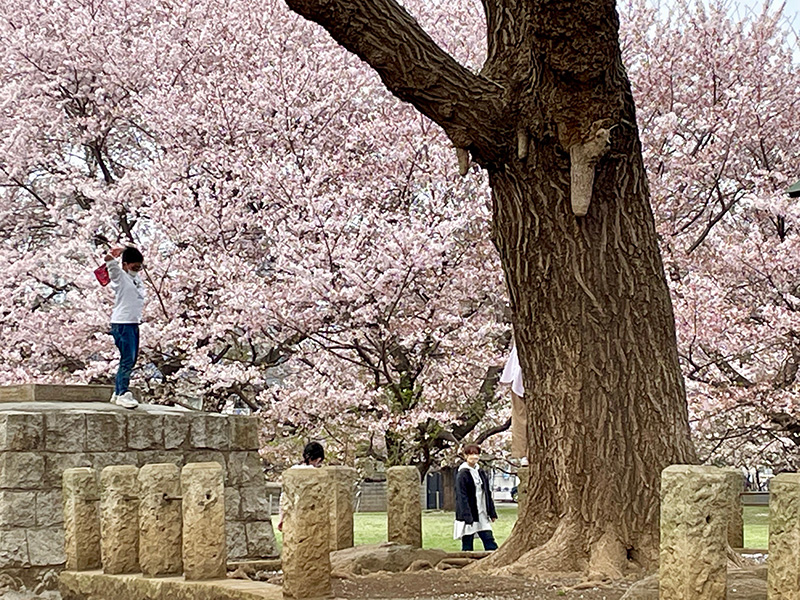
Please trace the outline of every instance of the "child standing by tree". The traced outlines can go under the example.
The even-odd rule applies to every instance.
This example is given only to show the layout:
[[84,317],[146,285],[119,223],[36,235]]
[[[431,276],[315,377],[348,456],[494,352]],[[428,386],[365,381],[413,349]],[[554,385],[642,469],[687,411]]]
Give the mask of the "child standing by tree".
[[[139,275],[143,265],[143,256],[138,249],[130,247],[124,249],[114,248],[104,257],[115,296],[115,303],[111,318],[111,333],[120,352],[120,362],[115,381],[115,391],[111,398],[111,402],[125,408],[135,408],[139,405],[129,389],[131,374],[137,359],[139,347],[139,329],[144,301],[143,285]],[[117,260],[121,255],[121,267]]]

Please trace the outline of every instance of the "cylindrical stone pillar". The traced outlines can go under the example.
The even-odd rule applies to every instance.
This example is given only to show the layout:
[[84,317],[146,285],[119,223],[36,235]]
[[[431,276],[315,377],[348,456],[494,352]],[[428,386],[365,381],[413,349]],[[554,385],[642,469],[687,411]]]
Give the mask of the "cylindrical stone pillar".
[[284,517],[282,559],[284,596],[295,600],[325,597],[331,595],[331,569],[330,556],[331,536],[330,507],[331,495],[329,475],[323,469],[305,468],[292,468],[283,473],[283,493],[286,497]]
[[387,519],[388,541],[410,545],[417,548],[422,547],[420,476],[416,467],[404,466],[397,466],[387,469]]
[[744,490],[744,478],[740,469],[736,468],[722,468],[721,471],[725,476],[726,480],[726,494],[728,506],[727,512],[728,516],[727,539],[729,545],[733,548],[743,548],[744,544],[744,528],[741,495]]
[[183,557],[184,575],[187,580],[201,580],[225,578],[227,558],[224,495],[224,479],[221,465],[215,461],[205,463],[191,463],[184,466],[181,473],[183,528]]
[[65,539],[66,569],[77,571],[92,570],[101,567],[99,499],[100,499],[95,470],[87,467],[65,469],[62,478],[62,487]]
[[797,600],[800,596],[800,473],[785,473],[776,476],[770,481],[769,522],[768,587],[768,600]]
[[331,510],[330,514],[331,526],[331,551],[354,547],[354,525],[353,516],[354,490],[357,478],[357,472],[354,468],[342,466],[332,466],[323,468],[329,477]]
[[139,517],[139,560],[142,572],[145,577],[155,577],[181,574],[183,569],[182,558],[182,518],[180,470],[174,463],[144,465],[139,471],[138,478],[140,494]]
[[101,490],[100,510],[101,516],[101,552],[104,573],[109,574],[139,573],[138,547],[139,543],[138,510],[139,505],[137,475],[138,469],[130,465],[106,466],[101,472],[100,480]]
[[662,470],[661,487],[661,529],[659,579],[659,600],[722,600],[726,599],[727,559],[728,498],[726,494],[726,476],[718,468],[686,465],[674,465]]

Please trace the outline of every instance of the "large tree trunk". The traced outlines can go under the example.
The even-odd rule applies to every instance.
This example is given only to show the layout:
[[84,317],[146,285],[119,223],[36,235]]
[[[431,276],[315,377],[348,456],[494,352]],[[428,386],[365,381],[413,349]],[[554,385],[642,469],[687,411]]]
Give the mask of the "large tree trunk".
[[514,560],[552,534],[545,551],[534,552],[522,562],[542,567],[549,558],[554,569],[585,568],[598,575],[620,575],[629,557],[650,566],[657,560],[659,474],[666,465],[695,460],[688,433],[685,397],[677,356],[672,309],[660,259],[636,132],[631,127],[617,129],[613,155],[599,164],[590,214],[577,220],[570,210],[568,166],[556,142],[538,144],[530,156],[541,166],[533,171],[518,163],[491,175],[494,204],[494,232],[510,291],[518,349],[524,377],[529,424],[529,460],[532,466],[529,500],[511,540],[493,560],[494,565]]
[[[507,279],[528,409],[530,480],[527,497],[509,541],[482,565],[516,571],[581,569],[594,577],[619,577],[632,562],[651,568],[657,560],[660,470],[672,463],[694,461],[683,384],[678,362],[672,308],[657,245],[630,88],[619,54],[617,17],[612,0],[484,0],[488,30],[488,58],[480,76],[470,73],[445,54],[394,0],[286,0],[293,9],[323,25],[341,43],[376,68],[388,88],[442,126],[457,148],[462,172],[470,156],[489,172],[494,208],[493,233]],[[595,143],[610,131],[610,150]]]

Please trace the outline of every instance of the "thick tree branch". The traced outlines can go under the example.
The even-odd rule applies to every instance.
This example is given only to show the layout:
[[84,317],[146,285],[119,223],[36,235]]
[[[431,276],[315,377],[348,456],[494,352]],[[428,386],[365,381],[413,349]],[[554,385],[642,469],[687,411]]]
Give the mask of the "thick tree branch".
[[474,401],[470,406],[467,413],[460,417],[461,423],[452,427],[452,434],[458,441],[462,440],[475,429],[485,415],[487,408],[495,398],[495,391],[503,366],[493,366],[488,368],[479,392]]
[[483,432],[475,438],[475,443],[480,445],[490,437],[499,433],[506,431],[511,428],[512,420],[510,416],[505,422],[501,424],[491,428]]
[[286,0],[292,10],[324,27],[338,43],[361,58],[375,69],[388,89],[401,100],[408,102],[444,129],[456,147],[469,149],[476,161],[484,165],[496,161],[498,148],[496,133],[502,116],[502,86],[467,70],[436,44],[409,13],[394,0]]

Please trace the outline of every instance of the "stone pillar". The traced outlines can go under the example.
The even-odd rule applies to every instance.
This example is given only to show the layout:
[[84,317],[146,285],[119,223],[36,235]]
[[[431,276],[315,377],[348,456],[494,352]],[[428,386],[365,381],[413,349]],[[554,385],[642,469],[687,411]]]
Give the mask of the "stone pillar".
[[741,498],[741,494],[744,490],[744,479],[741,470],[737,468],[722,468],[721,471],[725,476],[726,480],[726,494],[728,505],[728,521],[727,536],[728,544],[733,548],[743,548],[744,544],[744,528]]
[[388,541],[409,545],[420,549],[422,545],[420,483],[419,471],[415,467],[398,466],[387,469],[387,517]]
[[138,526],[138,497],[137,468],[129,465],[106,466],[101,472],[100,480],[101,488],[100,510],[101,514],[101,551],[104,574],[119,574],[136,573],[140,572],[138,556],[139,533]]
[[216,462],[191,463],[184,466],[181,473],[183,525],[183,554],[184,575],[187,580],[200,580],[226,578],[227,557],[225,519],[224,482],[222,466]]
[[800,596],[800,473],[785,473],[775,476],[770,482],[769,527],[768,600],[797,600]]
[[354,489],[357,479],[357,471],[353,468],[342,466],[332,466],[323,468],[329,478],[329,482],[331,533],[331,551],[354,547],[353,519]]
[[139,517],[139,560],[142,572],[145,577],[154,577],[170,575],[178,575],[182,573],[182,519],[180,470],[172,463],[144,465],[139,471],[138,478],[140,494]]
[[80,571],[97,569],[101,566],[100,535],[99,496],[95,470],[87,467],[65,469],[62,476],[62,489],[64,517],[66,569]]
[[331,495],[329,475],[321,469],[305,468],[293,468],[283,472],[283,493],[285,497],[282,562],[283,574],[283,593],[285,597],[295,599],[320,598],[331,595],[330,574],[331,570],[330,555],[331,538],[330,505]]
[[728,506],[726,476],[721,470],[713,467],[674,465],[662,470],[661,487],[661,531],[659,577],[659,600],[722,600],[726,599]]

